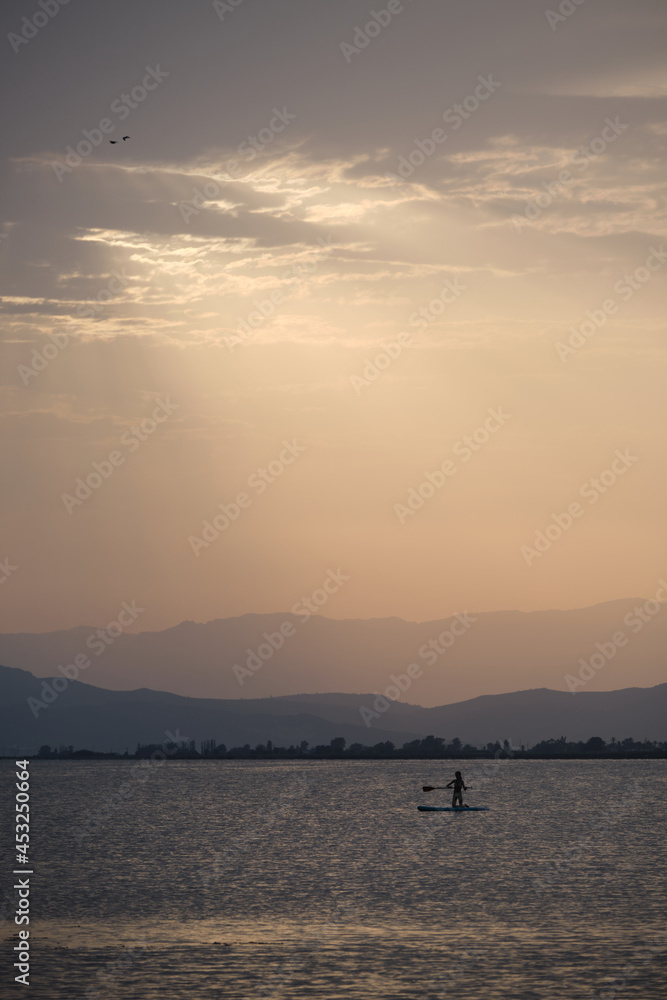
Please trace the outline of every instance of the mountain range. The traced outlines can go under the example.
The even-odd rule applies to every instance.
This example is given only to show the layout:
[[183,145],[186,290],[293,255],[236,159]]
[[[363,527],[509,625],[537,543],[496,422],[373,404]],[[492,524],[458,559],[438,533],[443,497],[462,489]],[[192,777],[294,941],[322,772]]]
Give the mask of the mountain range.
[[230,747],[265,743],[269,738],[275,745],[288,746],[306,740],[313,746],[340,736],[369,746],[389,739],[397,745],[431,734],[479,746],[506,738],[515,746],[530,746],[543,739],[565,736],[570,740],[584,740],[592,736],[661,740],[667,738],[667,684],[607,692],[565,692],[537,689],[481,697],[428,709],[398,700],[366,723],[359,709],[372,710],[377,696],[340,693],[308,694],[257,699],[199,699],[146,689],[114,691],[60,677],[46,682],[25,670],[0,666],[0,745],[3,754],[19,749],[31,755],[42,744],[118,752],[133,750],[137,742],[160,743],[166,739],[213,739]]
[[499,694],[544,687],[569,692],[566,676],[577,676],[583,665],[595,657],[585,692],[621,689],[630,683],[646,688],[666,681],[667,614],[661,614],[667,604],[639,599],[613,601],[581,609],[525,612],[511,611],[462,614],[418,624],[397,618],[333,620],[320,615],[252,614],[200,623],[186,621],[162,631],[124,632],[100,639],[95,625],[47,633],[0,634],[0,662],[47,678],[73,662],[76,656],[88,658],[90,665],[80,671],[81,682],[117,691],[147,687],[194,698],[253,699],[281,696],[289,693],[382,692],[413,663],[421,670],[405,693],[406,700],[428,706],[449,704],[487,694]]

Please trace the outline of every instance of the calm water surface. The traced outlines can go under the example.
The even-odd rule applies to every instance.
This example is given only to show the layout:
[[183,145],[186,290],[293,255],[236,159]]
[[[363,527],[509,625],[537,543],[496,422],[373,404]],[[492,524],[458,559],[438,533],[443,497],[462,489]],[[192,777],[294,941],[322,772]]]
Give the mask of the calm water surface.
[[[137,762],[34,762],[32,770],[32,986],[18,987],[3,973],[12,995],[49,1000],[261,998],[393,998],[412,1000],[455,996],[477,1000],[576,1000],[587,997],[650,999],[667,996],[664,890],[667,761],[474,762],[457,764],[472,787],[466,801],[492,807],[488,814],[417,813],[416,805],[446,803],[445,792],[422,793],[420,785],[444,783],[453,776],[454,762],[170,762],[139,767]],[[0,768],[3,798],[12,788],[12,765],[4,760]],[[5,915],[14,914],[4,874],[14,867],[11,853],[3,865]],[[6,918],[2,925],[5,956],[16,927]],[[2,828],[3,855],[11,839],[7,825]]]

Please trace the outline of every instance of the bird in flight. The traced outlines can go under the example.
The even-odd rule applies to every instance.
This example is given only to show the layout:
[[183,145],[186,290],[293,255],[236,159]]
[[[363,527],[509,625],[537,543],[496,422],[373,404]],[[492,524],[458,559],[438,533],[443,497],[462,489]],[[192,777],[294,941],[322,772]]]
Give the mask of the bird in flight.
[[[117,140],[109,140],[110,144],[117,144]],[[124,141],[131,138],[130,136],[125,136],[123,137],[123,141]]]
[[129,135],[127,136],[122,137],[124,141],[131,138]]

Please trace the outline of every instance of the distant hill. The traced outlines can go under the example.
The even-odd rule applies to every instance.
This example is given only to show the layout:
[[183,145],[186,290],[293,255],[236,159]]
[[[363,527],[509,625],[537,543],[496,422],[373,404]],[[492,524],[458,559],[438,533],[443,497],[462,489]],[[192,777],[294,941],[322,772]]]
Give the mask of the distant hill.
[[29,697],[42,699],[44,681],[21,669],[0,667],[0,749],[9,754],[15,745],[30,753],[44,743],[107,751],[133,750],[137,742],[162,742],[168,732],[198,741],[212,738],[229,746],[256,745],[270,739],[275,745],[288,746],[306,740],[312,745],[326,743],[336,736],[367,745],[390,740],[398,745],[430,734],[480,746],[496,740],[509,739],[513,745],[532,745],[543,739],[565,736],[571,740],[585,740],[592,736],[661,740],[667,739],[667,683],[648,689],[632,688],[611,692],[579,692],[574,694],[542,689],[479,697],[459,703],[430,708],[397,702],[366,727],[358,709],[372,707],[376,695],[324,694],[236,700],[195,699],[149,689],[111,691],[74,681],[46,708],[39,710],[36,719],[26,702]]
[[[578,673],[580,659],[588,660],[613,634],[623,630],[628,640],[589,682],[585,693],[625,688],[630,682],[647,688],[666,681],[667,603],[643,623],[633,612],[645,602],[639,599],[609,602],[584,609],[524,613],[514,611],[474,614],[469,627],[440,655],[430,654],[427,645],[452,629],[454,618],[414,624],[397,618],[362,620],[335,620],[315,615],[305,622],[290,614],[248,615],[203,623],[186,622],[162,631],[121,634],[99,657],[91,654],[92,666],[80,677],[85,683],[116,690],[146,687],[197,698],[262,698],[296,691],[309,693],[383,691],[391,681],[391,674],[404,672],[412,661],[424,669],[406,695],[411,702],[434,707],[489,694],[499,694],[541,687],[565,691],[565,675]],[[50,633],[0,634],[0,663],[28,670],[41,677],[49,676],[80,653],[91,653],[86,641],[95,632],[92,626]],[[295,633],[240,685],[233,665],[245,666],[249,650],[255,652],[261,644],[270,653],[265,634],[277,636],[283,623],[293,626]]]
[[[0,666],[0,749],[4,754],[13,745],[36,748],[43,744],[66,745],[97,750],[132,751],[138,742],[162,742],[168,732],[198,741],[213,738],[230,746],[256,745],[270,739],[277,745],[288,745],[306,740],[311,744],[328,743],[335,737],[343,735],[350,742],[374,743],[395,738],[394,732],[383,728],[372,729],[372,740],[368,740],[369,731],[351,710],[346,725],[330,721],[320,714],[310,713],[308,705],[296,702],[291,706],[286,700],[234,701],[186,698],[178,695],[145,689],[129,691],[109,691],[74,680],[47,708],[39,709],[36,718],[26,700],[30,697],[42,700],[44,681],[25,671]],[[418,737],[412,733],[405,739]]]

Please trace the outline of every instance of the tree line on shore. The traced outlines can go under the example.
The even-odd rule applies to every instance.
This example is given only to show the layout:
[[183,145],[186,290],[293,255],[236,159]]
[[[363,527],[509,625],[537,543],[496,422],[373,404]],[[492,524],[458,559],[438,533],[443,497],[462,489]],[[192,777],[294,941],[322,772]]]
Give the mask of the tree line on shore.
[[41,759],[146,759],[167,747],[170,759],[295,759],[481,759],[514,758],[519,759],[554,758],[610,758],[667,757],[667,742],[645,740],[639,741],[629,738],[607,742],[600,737],[592,737],[585,741],[568,741],[565,737],[543,740],[531,747],[511,745],[509,740],[489,742],[483,748],[465,744],[457,737],[450,741],[430,735],[422,739],[416,739],[397,746],[391,741],[380,742],[374,745],[348,744],[344,737],[336,737],[327,744],[312,746],[305,740],[287,747],[276,746],[269,740],[254,747],[247,743],[243,746],[228,748],[212,739],[201,741],[197,750],[195,740],[185,740],[179,743],[161,744],[156,743],[138,744],[133,754],[104,752],[61,745],[53,749],[48,745],[41,746],[37,756]]

